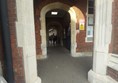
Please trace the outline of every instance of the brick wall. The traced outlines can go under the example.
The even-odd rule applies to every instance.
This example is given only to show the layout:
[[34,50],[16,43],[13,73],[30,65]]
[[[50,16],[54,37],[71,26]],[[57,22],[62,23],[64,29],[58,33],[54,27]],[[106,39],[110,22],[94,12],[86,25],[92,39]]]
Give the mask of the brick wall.
[[[110,53],[117,54],[118,54],[118,17],[117,19],[118,15],[118,0],[114,0],[112,8],[112,40],[110,46]],[[117,81],[118,81],[118,71],[115,70],[109,67],[108,66],[107,74]]]
[[112,10],[113,8],[112,15],[112,40],[110,52],[117,54],[118,54],[118,33],[117,35],[118,31],[118,18],[115,17],[118,17],[118,0],[114,0]]
[[16,31],[15,23],[16,19],[16,5],[15,0],[7,0],[8,6],[8,17],[10,34],[11,44],[12,53],[13,67],[15,82],[16,83],[25,83],[25,78],[24,75],[25,77],[24,73],[23,60],[22,48],[21,47],[17,47]]
[[118,71],[115,70],[109,67],[107,69],[107,75],[111,76],[111,77],[117,81],[118,81]]
[[40,28],[41,24],[40,26],[39,16],[35,15],[35,28],[36,26],[35,30],[36,38],[35,36],[36,40],[36,53],[37,55],[41,55],[42,54],[41,47],[41,39],[40,32],[41,26]]
[[[50,3],[56,2],[60,2],[66,4],[70,6],[72,6],[76,13],[77,23],[77,29],[79,25],[79,19],[85,19],[86,21],[86,15],[87,9],[86,11],[87,7],[87,0],[71,0],[73,1],[65,0],[35,0],[34,3],[35,20],[35,24],[36,36],[36,41],[37,55],[40,55],[41,53],[41,40],[40,31],[41,27],[39,18],[40,16],[40,12],[42,8],[46,5]],[[93,45],[93,43],[86,43],[85,40],[86,34],[86,30],[82,31],[80,31],[79,35],[78,33],[76,37],[77,39],[77,46],[76,51],[79,52],[88,51],[92,51]]]

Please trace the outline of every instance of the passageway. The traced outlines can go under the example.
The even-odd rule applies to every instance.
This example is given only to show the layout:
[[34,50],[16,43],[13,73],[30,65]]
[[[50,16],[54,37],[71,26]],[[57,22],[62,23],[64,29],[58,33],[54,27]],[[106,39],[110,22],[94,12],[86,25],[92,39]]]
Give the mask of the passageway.
[[71,42],[71,33],[70,20],[70,16],[68,12],[61,9],[53,9],[55,10],[48,11],[46,14],[46,35],[47,39],[46,37],[47,41],[47,46],[50,47],[48,46],[53,46],[57,45],[55,46],[59,45],[64,47],[68,49],[69,50],[70,50]]
[[48,50],[48,58],[43,60],[39,60],[37,61],[38,65],[38,74],[41,78],[42,79],[42,83],[88,83],[87,78],[87,74],[90,69],[92,65],[92,57],[81,57],[75,58],[71,57],[70,53],[69,52],[66,48],[58,46],[54,46],[56,47],[49,47]]

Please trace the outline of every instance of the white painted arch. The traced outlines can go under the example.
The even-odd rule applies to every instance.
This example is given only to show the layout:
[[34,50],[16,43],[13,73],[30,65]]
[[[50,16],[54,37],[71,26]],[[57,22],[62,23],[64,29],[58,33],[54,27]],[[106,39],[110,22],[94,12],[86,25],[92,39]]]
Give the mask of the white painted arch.
[[70,21],[71,33],[71,54],[72,56],[75,55],[76,51],[76,22],[77,22],[76,18],[76,14],[73,8],[65,4],[59,2],[55,2],[50,4],[49,4],[43,7],[41,10],[40,17],[41,15],[40,19],[41,23],[41,30],[40,31],[41,35],[40,33],[41,37],[41,41],[42,41],[41,45],[42,53],[42,57],[46,58],[47,56],[47,51],[46,36],[46,22],[45,17],[47,12],[54,9],[61,9],[66,11],[69,12],[70,16],[70,19],[71,23]]

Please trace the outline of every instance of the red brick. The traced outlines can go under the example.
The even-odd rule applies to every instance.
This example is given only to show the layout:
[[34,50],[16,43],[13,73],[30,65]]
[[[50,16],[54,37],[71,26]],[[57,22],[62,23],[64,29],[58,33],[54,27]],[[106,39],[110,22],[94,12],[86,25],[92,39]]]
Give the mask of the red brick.
[[117,35],[118,31],[118,18],[115,17],[118,17],[118,0],[114,0],[112,10],[112,40],[110,46],[110,52],[116,54],[118,54],[118,33]]
[[23,57],[23,51],[21,47],[20,49],[17,45],[16,32],[16,28],[15,24],[16,20],[16,5],[15,0],[7,0],[8,6],[8,17],[10,34],[11,42],[12,53],[13,67],[15,82],[16,83],[25,83],[25,77],[23,76],[25,76],[24,72]]
[[107,75],[108,75],[117,81],[118,81],[118,71],[115,70],[109,67],[107,69]]

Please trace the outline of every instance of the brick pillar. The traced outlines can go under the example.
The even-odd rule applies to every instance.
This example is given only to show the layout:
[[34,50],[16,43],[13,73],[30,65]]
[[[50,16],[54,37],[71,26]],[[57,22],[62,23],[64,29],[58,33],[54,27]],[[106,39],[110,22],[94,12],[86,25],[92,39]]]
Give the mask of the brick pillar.
[[16,26],[15,23],[17,19],[16,16],[16,4],[15,0],[7,0],[8,6],[8,17],[10,34],[11,44],[12,53],[13,67],[14,71],[13,69],[14,73],[15,83],[25,83],[25,78],[24,75],[25,77],[24,70],[23,59],[22,48],[17,46],[16,30]]
[[[24,71],[25,72],[22,74],[22,70],[21,73],[21,74],[20,73],[19,71],[20,76],[21,75],[25,78],[25,83],[41,83],[41,79],[38,77],[37,72],[36,54],[36,48],[35,44],[36,46],[35,42],[36,43],[35,39],[35,35],[34,20],[33,0],[16,0],[16,9],[17,7],[16,11],[17,15],[16,27],[16,31],[17,45],[19,48],[18,52],[19,52],[20,63],[23,63]],[[22,75],[24,74],[26,74],[24,75],[26,76]],[[21,59],[22,57],[22,61]],[[21,83],[23,83],[22,81]]]

